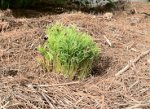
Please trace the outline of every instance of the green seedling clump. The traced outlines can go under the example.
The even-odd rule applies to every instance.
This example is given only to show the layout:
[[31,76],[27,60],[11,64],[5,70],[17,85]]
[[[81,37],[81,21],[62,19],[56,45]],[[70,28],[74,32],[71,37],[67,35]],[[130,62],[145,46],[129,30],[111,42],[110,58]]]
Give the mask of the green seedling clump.
[[92,66],[94,59],[98,57],[100,49],[99,51],[99,49],[93,41],[90,36],[85,33],[84,33],[77,31],[76,27],[72,26],[70,26],[66,27],[61,24],[57,23],[55,25],[48,27],[46,32],[48,37],[48,39],[44,44],[44,45],[38,47],[38,49],[43,56],[46,61],[45,65],[46,63],[47,65],[47,61],[49,61],[47,66],[46,64],[45,66],[46,66],[48,70],[49,68],[53,71],[58,73],[62,73],[65,77],[71,79],[71,80],[76,78],[81,79],[83,79],[91,73]]

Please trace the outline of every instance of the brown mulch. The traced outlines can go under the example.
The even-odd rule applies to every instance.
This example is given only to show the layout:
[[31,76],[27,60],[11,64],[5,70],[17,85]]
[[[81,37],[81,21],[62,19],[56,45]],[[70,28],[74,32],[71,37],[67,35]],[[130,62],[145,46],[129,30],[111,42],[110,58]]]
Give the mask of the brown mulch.
[[[138,109],[150,109],[150,53],[148,53],[144,56],[136,63],[131,62],[144,52],[150,49],[150,16],[142,13],[150,13],[150,4],[134,3],[132,7],[136,8],[138,13],[130,15],[129,10],[118,12],[110,19],[104,19],[101,14],[91,14],[80,12],[68,12],[56,15],[48,13],[44,13],[28,10],[30,16],[24,15],[26,16],[17,17],[12,14],[10,10],[0,12],[0,50],[0,109]],[[94,40],[101,49],[101,56],[97,63],[93,69],[94,74],[82,81],[71,81],[63,78],[63,76],[52,72],[45,72],[38,63],[37,58],[41,55],[37,52],[36,47],[44,42],[43,38],[45,34],[44,32],[47,25],[51,25],[56,22],[60,22],[66,25],[74,24],[82,31],[86,32],[92,36]],[[116,77],[115,74],[129,64],[130,65],[129,69]],[[112,43],[111,47],[106,40],[106,38]],[[38,13],[39,16],[33,17],[34,13]],[[16,14],[19,14],[18,10]]]

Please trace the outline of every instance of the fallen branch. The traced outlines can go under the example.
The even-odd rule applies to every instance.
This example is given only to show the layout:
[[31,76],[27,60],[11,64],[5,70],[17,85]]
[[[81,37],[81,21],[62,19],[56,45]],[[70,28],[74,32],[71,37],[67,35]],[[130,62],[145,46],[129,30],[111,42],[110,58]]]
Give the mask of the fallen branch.
[[148,54],[150,53],[150,50],[148,50],[144,52],[132,61],[132,63],[130,60],[129,64],[128,64],[121,70],[117,73],[116,72],[115,76],[118,76],[122,74],[128,70],[131,66],[132,65],[136,63],[142,58]]
[[[79,84],[79,81],[75,81],[77,82],[73,82],[60,84],[47,85],[32,85],[33,87],[49,87],[62,86],[68,85]],[[30,83],[28,86],[32,86],[31,85]]]

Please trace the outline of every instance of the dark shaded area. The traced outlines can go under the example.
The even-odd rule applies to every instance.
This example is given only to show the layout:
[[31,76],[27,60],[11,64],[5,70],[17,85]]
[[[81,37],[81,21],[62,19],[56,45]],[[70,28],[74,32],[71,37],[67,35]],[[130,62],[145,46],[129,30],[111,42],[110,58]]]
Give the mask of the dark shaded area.
[[[39,13],[52,14],[60,14],[65,12],[76,11],[82,11],[82,12],[95,14],[107,12],[112,12],[116,10],[121,10],[125,8],[126,4],[125,2],[117,2],[113,4],[111,3],[109,3],[103,6],[92,7],[88,7],[84,5],[82,5],[78,2],[63,2],[65,3],[52,2],[36,0],[5,0],[5,3],[1,3],[0,7],[3,9],[7,9],[8,8],[12,10],[12,13],[14,17],[25,17],[30,18],[39,17],[42,15]],[[31,15],[30,11],[34,11],[34,15],[33,12]]]
[[107,73],[107,69],[111,66],[111,62],[112,58],[107,56],[103,56],[99,57],[99,58],[95,60],[94,65],[93,63],[92,75],[95,76],[101,75],[101,76]]
[[0,0],[0,7],[1,9],[14,8],[27,8],[33,6],[36,0]]
[[1,75],[5,77],[10,76],[11,76],[13,77],[17,75],[18,71],[17,69],[13,69],[7,68],[9,69],[3,70],[0,71]]

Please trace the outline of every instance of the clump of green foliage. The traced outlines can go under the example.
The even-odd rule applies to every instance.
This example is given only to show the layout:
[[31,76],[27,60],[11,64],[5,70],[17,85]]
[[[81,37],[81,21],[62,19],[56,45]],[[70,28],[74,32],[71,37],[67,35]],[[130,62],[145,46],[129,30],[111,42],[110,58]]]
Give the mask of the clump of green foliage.
[[81,79],[83,79],[91,73],[92,66],[94,59],[98,57],[100,50],[92,40],[90,36],[85,33],[77,31],[76,27],[74,26],[70,26],[66,27],[61,24],[57,23],[55,25],[48,27],[47,31],[48,39],[42,46],[38,47],[38,51],[43,55],[45,61],[44,61],[46,65],[45,66],[48,70],[48,68],[52,68],[53,71],[58,73],[62,73],[63,74],[65,78],[70,78],[71,80],[76,78]]

